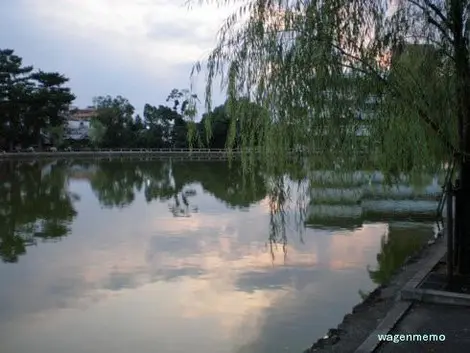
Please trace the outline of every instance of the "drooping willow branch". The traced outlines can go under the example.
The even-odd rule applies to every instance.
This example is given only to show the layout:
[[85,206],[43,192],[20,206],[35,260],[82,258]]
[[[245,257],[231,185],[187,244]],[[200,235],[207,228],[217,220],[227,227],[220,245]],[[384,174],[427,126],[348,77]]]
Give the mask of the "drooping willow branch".
[[[377,130],[388,134],[398,126],[397,139],[408,138],[409,144],[416,143],[416,137],[422,139],[422,154],[433,154],[435,150],[425,132],[426,128],[434,132],[436,142],[440,142],[447,154],[458,155],[462,153],[453,141],[453,132],[443,124],[449,125],[453,117],[447,122],[442,119],[452,114],[452,105],[444,100],[452,95],[443,91],[445,87],[431,97],[433,85],[439,88],[439,81],[451,72],[448,66],[435,67],[440,73],[431,80],[420,80],[421,84],[430,84],[423,89],[414,75],[405,75],[413,70],[401,64],[401,78],[398,69],[394,71],[394,79],[377,65],[378,57],[387,53],[392,55],[398,43],[407,44],[404,38],[419,38],[420,44],[437,43],[437,36],[442,37],[441,53],[453,59],[449,46],[453,40],[449,33],[449,21],[441,9],[427,0],[409,0],[407,8],[401,7],[392,17],[388,16],[386,3],[361,0],[310,1],[282,0],[254,0],[245,2],[243,8],[247,16],[240,10],[232,15],[222,27],[217,46],[209,57],[206,93],[206,103],[209,108],[213,78],[219,74],[226,79],[230,110],[236,114],[241,127],[242,145],[246,147],[253,146],[256,135],[264,150],[276,150],[276,157],[265,156],[272,162],[278,163],[287,156],[281,151],[296,143],[320,147],[324,153],[330,151],[341,152],[338,147],[356,143],[353,136],[338,135],[341,121],[351,128],[358,127],[354,119],[345,118],[356,105],[363,106],[367,96],[374,95],[374,88],[389,95],[389,106],[381,113],[389,115],[372,124],[385,126]],[[259,123],[248,122],[258,118],[246,112],[253,107],[239,104],[245,97],[269,112],[269,119],[262,118]],[[365,85],[368,80],[371,88],[361,87],[354,93],[346,78],[350,73]],[[404,154],[400,157],[390,150],[388,155],[394,158],[406,158]],[[416,120],[408,130],[402,127]],[[408,136],[401,136],[401,130],[409,131]],[[343,97],[349,95],[353,96],[349,103]],[[442,100],[442,107],[438,106],[437,100]],[[253,128],[261,131],[253,135]],[[330,92],[331,98],[324,96]],[[391,104],[399,105],[394,109]]]

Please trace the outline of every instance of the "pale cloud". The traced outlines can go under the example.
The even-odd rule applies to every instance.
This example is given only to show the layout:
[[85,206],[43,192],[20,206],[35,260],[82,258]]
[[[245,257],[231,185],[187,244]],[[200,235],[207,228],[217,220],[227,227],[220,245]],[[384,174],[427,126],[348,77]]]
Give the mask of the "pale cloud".
[[[24,62],[46,70],[60,71],[71,79],[70,85],[76,94],[78,105],[90,104],[92,96],[109,94],[114,95],[120,94],[129,98],[139,111],[147,101],[152,104],[162,104],[171,88],[189,88],[191,67],[196,61],[204,59],[214,46],[218,29],[232,9],[206,5],[189,9],[182,0],[19,0],[14,2],[0,2],[0,39],[2,46],[15,49],[16,53],[24,58]],[[202,96],[204,83],[199,80],[195,90]],[[217,94],[214,98],[219,104],[222,100],[222,94]]]
[[382,223],[377,223],[375,224],[367,224],[351,232],[344,232],[344,236],[340,236],[332,237],[330,241],[329,266],[332,269],[339,270],[356,268],[358,263],[360,263],[368,249],[375,248],[377,245],[377,238],[387,234],[388,224]]
[[98,44],[110,51],[120,55],[119,60],[127,60],[134,65],[137,63],[153,69],[164,71],[174,64],[192,63],[201,58],[213,46],[217,29],[228,14],[226,10],[218,9],[212,6],[206,6],[190,10],[177,1],[135,1],[113,0],[43,0],[34,2],[35,6],[30,9],[49,29],[60,32],[64,35],[75,37]]

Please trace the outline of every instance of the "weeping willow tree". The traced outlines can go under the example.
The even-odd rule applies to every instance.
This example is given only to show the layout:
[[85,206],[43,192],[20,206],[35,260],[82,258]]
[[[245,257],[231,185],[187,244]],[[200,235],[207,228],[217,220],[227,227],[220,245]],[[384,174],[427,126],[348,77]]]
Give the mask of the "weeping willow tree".
[[[233,119],[227,147],[232,148],[237,132],[242,136],[241,147],[244,151],[258,150],[262,158],[258,159],[248,152],[243,155],[244,167],[261,160],[269,166],[285,166],[291,157],[290,150],[299,147],[305,152],[312,168],[334,161],[341,164],[341,171],[356,167],[366,160],[384,172],[404,176],[440,168],[445,161],[457,160],[464,202],[458,205],[457,215],[470,214],[470,140],[467,127],[470,122],[470,69],[469,61],[470,0],[462,0],[200,0],[226,5],[234,3],[239,6],[220,28],[217,44],[207,59],[206,109],[211,110],[211,98],[216,76],[221,78],[228,97],[227,108]],[[459,228],[462,235],[458,268],[461,273],[470,273],[470,217],[462,217]],[[268,113],[254,115],[247,101],[262,107]],[[201,72],[202,64],[196,63],[194,73]]]

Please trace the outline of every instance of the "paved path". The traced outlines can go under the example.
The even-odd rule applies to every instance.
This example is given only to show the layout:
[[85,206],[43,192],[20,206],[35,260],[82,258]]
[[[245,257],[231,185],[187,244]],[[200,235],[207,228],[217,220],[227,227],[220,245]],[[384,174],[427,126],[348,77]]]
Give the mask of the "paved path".
[[415,303],[404,317],[393,330],[390,334],[430,334],[445,335],[445,341],[441,342],[402,342],[397,344],[388,342],[380,346],[377,351],[381,353],[420,353],[424,352],[443,353],[465,353],[470,352],[470,308],[442,305]]

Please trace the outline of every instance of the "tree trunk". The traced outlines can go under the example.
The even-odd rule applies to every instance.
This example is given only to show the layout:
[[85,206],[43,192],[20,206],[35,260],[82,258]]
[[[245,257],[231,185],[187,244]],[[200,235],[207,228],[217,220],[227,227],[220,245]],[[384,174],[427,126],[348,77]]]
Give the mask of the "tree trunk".
[[461,182],[460,187],[457,191],[457,198],[455,214],[455,221],[456,239],[455,239],[457,271],[459,274],[466,275],[470,274],[470,193],[470,161],[466,160],[461,165],[460,178]]
[[[457,191],[457,196],[455,220],[456,234],[456,241],[457,273],[464,275],[470,275],[470,128],[470,106],[469,101],[465,100],[463,112],[462,117],[459,134],[460,140],[460,149],[463,153],[459,158],[460,169],[459,178],[460,184]],[[466,89],[462,91],[470,93],[470,90]],[[464,95],[469,96],[465,93]]]
[[449,12],[454,51],[456,82],[457,108],[459,147],[459,154],[458,159],[460,170],[460,187],[457,193],[456,212],[455,216],[456,238],[457,271],[461,274],[466,275],[470,275],[470,101],[468,98],[470,94],[470,71],[467,44],[464,35],[464,13],[463,2],[460,0],[449,0]]

